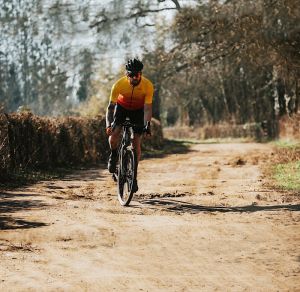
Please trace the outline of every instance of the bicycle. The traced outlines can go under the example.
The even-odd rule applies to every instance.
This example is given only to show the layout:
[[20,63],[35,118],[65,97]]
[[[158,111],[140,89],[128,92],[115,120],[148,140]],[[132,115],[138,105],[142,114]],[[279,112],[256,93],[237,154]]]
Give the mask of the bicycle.
[[134,193],[132,189],[133,183],[137,176],[137,156],[136,151],[133,146],[134,131],[133,130],[134,127],[142,127],[144,126],[135,125],[131,123],[129,119],[126,119],[122,125],[123,131],[121,142],[118,149],[118,159],[117,164],[116,171],[113,175],[113,179],[117,182],[118,192],[118,200],[122,206],[128,206],[132,198]]

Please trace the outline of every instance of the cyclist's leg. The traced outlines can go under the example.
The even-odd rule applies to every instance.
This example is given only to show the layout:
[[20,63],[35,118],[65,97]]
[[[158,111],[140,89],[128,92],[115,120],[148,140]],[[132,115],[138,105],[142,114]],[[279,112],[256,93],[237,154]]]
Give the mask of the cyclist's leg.
[[132,123],[138,125],[142,125],[139,127],[134,127],[134,136],[133,145],[135,150],[136,156],[136,167],[135,171],[136,175],[136,179],[134,180],[132,190],[133,188],[133,192],[137,192],[138,190],[137,177],[137,172],[138,164],[140,160],[141,156],[141,136],[143,132],[144,116],[144,108],[137,110],[131,112],[129,117]]
[[134,142],[133,140],[134,147],[136,151],[137,157],[137,159],[138,163],[141,157],[141,136],[143,132],[144,116],[144,110],[143,108],[141,109],[132,111],[130,114],[130,119],[132,123],[136,125],[140,125],[140,127],[134,127]]
[[115,108],[114,117],[113,123],[114,127],[112,134],[109,138],[109,142],[111,150],[116,150],[118,147],[120,138],[121,126],[124,122],[126,118],[127,112],[123,107],[118,104],[117,104]]
[[137,174],[138,174],[137,169],[138,169],[138,165],[141,155],[141,135],[136,133],[135,132],[133,142],[135,157],[136,157],[135,168],[135,178],[133,182],[132,190],[134,193],[138,191]]
[[135,133],[134,136],[133,145],[136,152],[137,158],[137,164],[140,160],[141,156],[141,134],[139,134]]
[[116,126],[113,131],[111,136],[109,138],[109,143],[111,150],[112,151],[117,150],[119,144],[121,128],[120,126]]
[[114,123],[114,129],[111,136],[109,138],[109,143],[111,151],[108,162],[108,169],[110,173],[114,173],[116,171],[116,167],[118,155],[117,151],[120,139],[121,125],[125,120],[126,116],[124,112],[124,109],[117,104],[115,109],[114,116],[114,120],[113,125]]

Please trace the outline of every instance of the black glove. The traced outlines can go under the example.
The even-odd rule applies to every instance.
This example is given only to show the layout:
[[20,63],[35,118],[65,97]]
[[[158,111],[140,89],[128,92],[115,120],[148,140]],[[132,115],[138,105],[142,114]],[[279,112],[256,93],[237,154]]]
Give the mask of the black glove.
[[145,126],[144,127],[144,134],[145,132],[147,136],[151,136],[151,128],[150,121],[147,121]]

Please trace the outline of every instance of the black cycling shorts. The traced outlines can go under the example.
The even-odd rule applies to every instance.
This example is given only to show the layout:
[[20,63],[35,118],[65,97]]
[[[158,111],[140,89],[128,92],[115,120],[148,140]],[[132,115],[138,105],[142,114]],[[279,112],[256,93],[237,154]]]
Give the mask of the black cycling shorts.
[[128,110],[123,107],[119,104],[117,104],[115,108],[114,115],[114,124],[118,126],[122,125],[125,121],[126,118],[129,118],[131,123],[140,126],[134,127],[133,126],[134,133],[141,134],[143,133],[144,119],[144,108],[136,110]]

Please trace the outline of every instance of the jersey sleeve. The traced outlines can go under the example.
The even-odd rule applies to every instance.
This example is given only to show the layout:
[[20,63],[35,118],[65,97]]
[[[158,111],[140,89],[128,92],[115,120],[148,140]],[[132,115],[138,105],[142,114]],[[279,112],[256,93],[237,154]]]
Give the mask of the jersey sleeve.
[[145,99],[145,104],[152,104],[153,96],[154,92],[154,88],[152,83],[149,81],[147,85],[147,89]]
[[118,98],[119,93],[118,90],[118,86],[116,82],[112,87],[110,97],[110,102],[116,103]]

